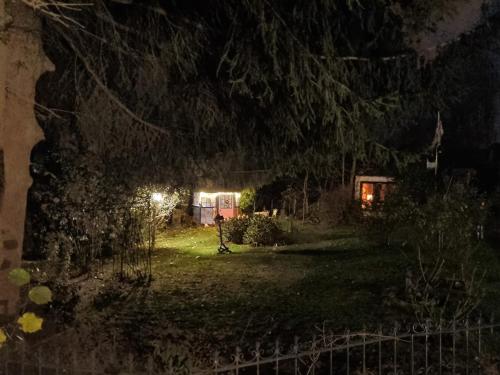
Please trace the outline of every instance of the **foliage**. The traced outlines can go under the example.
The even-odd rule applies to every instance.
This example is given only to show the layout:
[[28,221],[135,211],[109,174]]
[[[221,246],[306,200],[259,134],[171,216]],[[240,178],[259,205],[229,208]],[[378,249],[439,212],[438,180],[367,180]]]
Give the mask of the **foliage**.
[[474,313],[484,297],[483,279],[484,275],[479,274],[477,267],[470,273],[463,265],[458,273],[450,276],[449,269],[446,265],[445,260],[438,260],[433,264],[424,265],[419,258],[419,269],[414,273],[409,270],[406,281],[405,298],[409,304],[411,309],[418,321],[422,322],[429,320],[437,323],[443,320],[454,320],[467,319]]
[[181,196],[187,195],[186,194],[185,190],[175,189],[167,185],[150,185],[137,188],[133,196],[133,201],[131,208],[133,213],[137,213],[142,210],[147,210],[152,211],[154,225],[159,226],[165,225],[171,217],[174,209],[181,201]]
[[453,16],[456,11],[456,8],[459,4],[460,0],[425,0],[415,1],[391,0],[393,6],[401,16],[407,32],[409,33],[411,37],[416,38],[420,32],[433,31],[437,22],[448,16]]
[[258,215],[254,215],[256,216],[251,217],[246,231],[245,232],[243,238],[243,242],[247,244],[251,244],[253,246],[269,245],[273,245],[280,241],[282,234],[282,232],[274,218],[267,217]]
[[0,328],[0,347],[1,349],[3,345],[3,343],[4,345],[7,340],[7,336],[4,330]]
[[19,287],[20,287],[29,283],[31,279],[31,275],[25,270],[21,268],[16,268],[9,272],[8,279],[11,283]]
[[[275,169],[279,174],[300,175],[306,172],[319,176],[341,175],[347,167],[355,171],[357,163],[405,163],[405,155],[398,152],[391,140],[404,123],[399,121],[406,109],[402,107],[421,92],[413,53],[406,53],[400,15],[389,2],[361,0],[319,0],[290,4],[283,2],[270,3],[266,1],[212,1],[194,6],[180,6],[174,1],[166,1],[147,12],[135,11],[135,3],[120,16],[119,27],[109,21],[114,16],[104,2],[96,1],[93,7],[86,7],[74,17],[89,33],[81,33],[79,29],[67,29],[49,21],[45,35],[47,48],[65,66],[75,67],[62,72],[53,83],[75,92],[75,101],[62,103],[77,117],[77,133],[83,143],[123,175],[188,183],[201,174],[214,177],[222,169],[242,169],[249,166]],[[147,27],[148,33],[129,33]]]
[[74,283],[68,283],[63,280],[51,279],[45,283],[49,287],[53,294],[52,301],[47,306],[46,310],[53,320],[55,320],[59,323],[65,324],[73,322],[76,316],[76,308],[79,302],[81,301],[79,293],[80,289],[78,285]]
[[33,333],[37,332],[42,329],[43,319],[37,316],[36,314],[32,313],[24,313],[17,321],[20,326],[22,331],[26,333]]
[[[44,270],[46,279],[56,278],[66,281],[77,275],[98,270],[105,260],[111,258],[117,266],[115,270],[122,277],[147,278],[150,272],[148,253],[139,249],[154,247],[156,232],[159,227],[166,225],[175,207],[188,194],[185,190],[173,188],[165,185],[149,184],[137,186],[138,182],[123,180],[123,176],[108,168],[97,156],[88,152],[77,155],[73,149],[64,149],[57,153],[50,153],[48,158],[35,164],[36,181],[30,202],[32,206],[30,221],[32,227],[38,228],[32,234],[31,242],[28,246],[28,253],[33,257],[46,259]],[[153,194],[159,194],[156,201]],[[68,298],[72,299],[71,292]]]
[[61,150],[60,153],[51,153],[49,159],[35,165],[36,181],[30,201],[33,210],[30,218],[31,226],[38,228],[33,233],[32,240],[28,252],[33,256],[47,258],[49,268],[45,271],[65,280],[75,275],[95,269],[96,263],[103,258],[107,249],[123,228],[122,219],[129,208],[127,202],[131,193],[124,183],[119,183],[103,164],[91,154],[85,153],[76,156],[73,150]]
[[277,222],[274,218],[257,215],[250,217],[241,217],[228,219],[223,222],[223,235],[225,240],[238,244],[250,244],[253,246],[270,245],[274,245],[282,239],[282,232]]
[[476,233],[478,225],[484,225],[488,210],[485,200],[464,191],[462,185],[451,188],[448,192],[431,194],[426,201],[420,203],[411,195],[407,195],[401,190],[390,196],[384,205],[382,223],[386,231],[389,242],[411,247],[415,250],[420,250],[424,256],[429,256],[432,260],[443,259],[451,265],[472,265],[472,254],[477,244]]
[[39,305],[47,304],[52,301],[52,292],[48,287],[44,286],[38,286],[31,289],[28,294],[28,298],[33,302]]
[[485,200],[470,192],[470,187],[466,188],[460,184],[448,185],[444,192],[436,191],[425,198],[418,186],[412,186],[410,178],[406,183],[402,183],[395,192],[385,201],[382,217],[379,222],[390,245],[400,247],[415,264],[408,271],[404,297],[419,320],[431,319],[436,322],[440,319],[460,319],[468,316],[477,308],[483,296],[482,280],[484,276],[474,257],[480,245],[477,234],[478,228],[485,224],[488,209]]
[[[24,269],[18,268],[14,268],[9,272],[8,277],[9,282],[10,282],[18,287],[28,287],[28,299],[23,304],[21,310],[25,310],[30,301],[39,306],[46,305],[52,300],[52,291],[47,286],[41,285],[36,285],[32,287],[30,285],[32,281],[30,273]],[[23,332],[29,334],[41,331],[44,319],[40,317],[34,312],[25,311],[17,320],[17,327],[8,326],[0,327],[0,348],[10,339],[18,336],[17,332]]]
[[340,186],[333,190],[322,192],[317,204],[318,214],[321,221],[332,225],[336,225],[340,223],[347,223],[353,219],[355,215],[354,212],[354,206],[352,196],[352,186]]
[[240,199],[239,206],[240,209],[243,214],[250,214],[253,212],[256,199],[256,193],[255,189],[249,188],[242,190]]
[[130,207],[132,215],[138,222],[143,232],[142,237],[145,242],[150,241],[153,248],[156,240],[156,232],[160,229],[164,229],[171,218],[174,210],[181,201],[181,199],[187,195],[187,189],[174,189],[173,187],[165,185],[150,185],[137,188],[130,199]]
[[243,239],[246,232],[252,220],[248,217],[233,217],[235,218],[225,219],[222,225],[222,229],[223,237],[225,241],[229,241],[238,244],[243,244]]

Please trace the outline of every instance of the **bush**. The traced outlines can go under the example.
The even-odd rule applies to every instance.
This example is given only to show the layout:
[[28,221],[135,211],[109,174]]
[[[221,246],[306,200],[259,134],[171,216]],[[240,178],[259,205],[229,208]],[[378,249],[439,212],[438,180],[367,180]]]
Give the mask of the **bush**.
[[222,229],[223,237],[225,241],[229,241],[236,244],[242,244],[244,235],[250,223],[250,219],[247,217],[241,217],[237,218],[231,218],[224,221],[222,225]]
[[336,225],[343,221],[346,213],[352,200],[352,192],[350,187],[342,187],[342,186],[333,190],[322,192],[318,202],[319,211],[318,214],[322,222],[332,225]]
[[251,214],[253,211],[256,197],[256,193],[255,189],[244,189],[243,191],[242,189],[239,205],[240,210],[245,214]]
[[277,223],[273,218],[261,216],[253,216],[249,221],[248,227],[243,237],[243,242],[254,246],[269,245],[273,245],[280,241],[282,234],[282,232]]
[[403,300],[420,322],[429,319],[436,322],[440,319],[463,319],[471,316],[475,311],[483,296],[482,282],[484,273],[477,261],[475,254],[480,248],[477,232],[485,223],[488,210],[487,202],[459,183],[447,188],[445,192],[435,192],[418,195],[402,186],[386,200],[378,223],[389,245],[402,247],[413,263],[408,270]]

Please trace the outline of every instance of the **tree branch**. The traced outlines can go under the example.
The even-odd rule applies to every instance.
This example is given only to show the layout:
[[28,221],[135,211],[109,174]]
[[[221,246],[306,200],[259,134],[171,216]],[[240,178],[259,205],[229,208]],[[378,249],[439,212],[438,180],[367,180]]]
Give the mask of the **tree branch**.
[[140,117],[126,106],[108,87],[104,84],[96,72],[92,68],[87,60],[83,55],[78,49],[70,38],[63,32],[61,32],[61,36],[66,40],[73,50],[78,58],[83,64],[85,68],[90,75],[98,86],[109,98],[118,108],[137,122],[154,131],[155,132],[159,132],[166,135],[170,134],[167,130],[159,126],[146,121]]

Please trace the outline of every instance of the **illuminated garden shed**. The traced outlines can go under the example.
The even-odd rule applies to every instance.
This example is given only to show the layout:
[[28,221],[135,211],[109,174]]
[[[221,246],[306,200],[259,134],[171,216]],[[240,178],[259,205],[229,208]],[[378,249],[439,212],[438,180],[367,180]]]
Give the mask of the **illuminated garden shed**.
[[225,219],[239,216],[241,214],[239,206],[241,194],[241,191],[246,188],[258,188],[272,181],[269,171],[265,170],[260,170],[256,171],[240,171],[228,173],[224,178],[220,178],[216,180],[210,179],[200,179],[196,185],[193,194],[193,222],[203,225],[214,225],[214,217],[218,214],[222,215]]

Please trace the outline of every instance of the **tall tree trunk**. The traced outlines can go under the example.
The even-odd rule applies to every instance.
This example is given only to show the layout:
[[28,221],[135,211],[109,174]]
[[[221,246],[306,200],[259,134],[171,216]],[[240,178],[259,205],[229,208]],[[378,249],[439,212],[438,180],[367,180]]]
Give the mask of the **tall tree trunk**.
[[46,71],[52,69],[52,65],[44,54],[40,36],[42,26],[32,10],[17,0],[0,0],[0,148],[2,157],[0,161],[2,173],[0,187],[0,314],[10,315],[16,312],[19,295],[19,290],[7,281],[8,271],[21,265],[22,250],[25,224],[27,192],[32,182],[29,169],[31,152],[34,145],[43,139],[43,134],[37,123],[34,113],[35,85],[41,74]]

